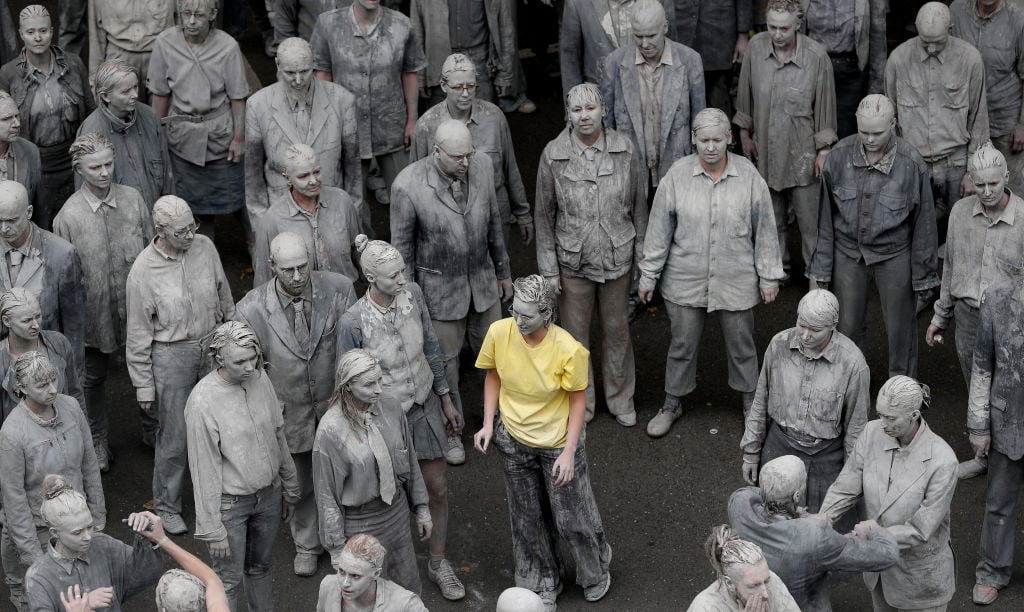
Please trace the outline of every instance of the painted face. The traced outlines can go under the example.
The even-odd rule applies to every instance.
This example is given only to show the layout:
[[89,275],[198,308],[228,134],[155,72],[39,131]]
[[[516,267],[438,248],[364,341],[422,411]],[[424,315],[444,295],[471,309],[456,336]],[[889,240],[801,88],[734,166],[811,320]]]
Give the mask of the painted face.
[[665,45],[667,24],[663,21],[659,24],[656,20],[644,19],[639,21],[634,19],[631,25],[634,42],[644,60],[652,61],[661,58]]
[[30,228],[31,207],[15,201],[0,201],[0,237],[11,246],[20,245],[26,236]]
[[0,103],[0,142],[12,142],[19,136],[20,130],[20,118],[18,108],[11,99]]
[[281,249],[274,256],[271,267],[277,279],[289,294],[297,296],[304,292],[310,277],[310,271],[308,254],[304,246],[300,249]]
[[105,192],[110,187],[114,170],[114,151],[110,148],[106,148],[83,156],[78,162],[75,169],[77,173],[81,175],[85,183],[95,192]]
[[294,91],[302,92],[306,91],[313,77],[313,60],[311,56],[305,53],[290,52],[285,54],[279,54],[277,60],[279,81],[283,83]]
[[541,312],[538,304],[531,302],[527,302],[515,297],[511,308],[510,313],[515,321],[519,331],[523,336],[527,336],[543,328],[545,324],[545,317]]
[[934,33],[920,33],[919,38],[922,46],[929,55],[934,56],[939,54],[945,47],[948,41],[949,36],[948,32],[944,32]]
[[435,158],[442,171],[449,176],[460,178],[464,178],[468,172],[472,157],[475,153],[471,139],[468,135],[452,138],[443,144],[439,143],[435,144]]
[[605,111],[604,107],[596,101],[585,100],[587,101],[571,101],[569,107],[569,117],[573,130],[577,135],[585,138],[589,138],[595,135],[599,135],[602,127],[602,117]]
[[708,166],[715,166],[725,158],[727,148],[731,140],[731,131],[728,126],[715,124],[700,128],[693,137],[693,142],[700,160]]
[[380,0],[356,0],[356,4],[361,7],[365,11],[371,13],[377,11],[380,6]]
[[997,207],[1003,200],[1005,196],[1005,190],[1008,177],[1006,167],[996,166],[981,169],[970,172],[971,181],[975,188],[977,196],[984,207],[991,209]]
[[135,111],[136,106],[139,95],[138,78],[134,73],[129,73],[114,84],[110,91],[105,94],[105,101],[110,112],[117,117],[123,118]]
[[766,13],[767,30],[772,41],[774,48],[781,50],[788,49],[796,37],[798,26],[798,19],[796,14],[788,11],[779,11],[771,10]]
[[59,524],[51,528],[51,532],[55,537],[57,541],[56,547],[63,556],[75,559],[80,558],[86,554],[90,547],[94,531],[93,519],[88,509],[82,509],[70,515],[62,517]]
[[357,401],[369,405],[375,403],[379,398],[382,392],[381,380],[382,374],[379,366],[375,366],[372,370],[359,375],[350,380],[347,385],[352,394]]
[[309,159],[301,158],[286,163],[286,171],[288,174],[288,179],[295,191],[304,196],[310,198],[315,198],[321,193],[321,169],[319,161],[315,159]]
[[406,285],[406,279],[404,274],[405,264],[401,257],[397,257],[378,265],[376,271],[371,275],[373,279],[368,279],[380,294],[390,297],[397,295]]
[[242,347],[232,343],[221,348],[216,360],[220,368],[220,372],[225,381],[232,384],[240,384],[254,375],[258,364],[258,354],[255,347]]
[[735,594],[738,603],[745,608],[750,600],[755,601],[759,598],[767,602],[769,598],[768,586],[770,581],[770,572],[766,562],[762,560],[753,565],[744,566],[733,579]]
[[12,336],[24,340],[35,340],[39,336],[41,328],[41,311],[38,304],[28,304],[11,309],[3,319],[3,323],[9,330]]
[[[187,212],[174,219],[165,227],[158,229],[158,233],[160,237],[168,246],[179,251],[187,251],[193,244],[199,225],[195,222],[191,212]],[[2,225],[0,225],[0,231],[2,231]]]
[[800,318],[798,318],[796,326],[801,344],[803,348],[813,354],[820,354],[826,347],[831,339],[834,327],[819,327],[809,325]]
[[202,41],[207,37],[211,29],[211,25],[216,15],[216,10],[210,10],[206,2],[179,2],[179,15],[184,34],[190,39]]
[[879,417],[882,423],[884,433],[894,438],[899,439],[908,435],[913,429],[916,420],[919,414],[917,410],[908,410],[903,407],[896,407],[889,405],[889,396],[880,393],[876,409]]
[[883,113],[865,117],[857,116],[858,135],[866,152],[873,153],[884,151],[889,144],[892,137],[894,126],[894,120],[892,115],[888,113]]
[[53,405],[58,393],[57,377],[47,377],[43,376],[38,378],[32,377],[22,385],[17,386],[23,396],[26,403],[32,408],[38,411]]
[[33,16],[20,20],[19,33],[27,51],[35,55],[41,55],[48,52],[51,44],[53,32],[50,18],[37,16]]
[[448,104],[460,110],[464,111],[470,109],[476,96],[476,73],[472,70],[456,70],[449,74],[445,88],[446,92],[446,99]]
[[343,551],[340,558],[338,572],[342,588],[342,599],[347,600],[355,600],[362,596],[375,586],[375,581],[379,572],[370,562],[357,558],[347,551]]

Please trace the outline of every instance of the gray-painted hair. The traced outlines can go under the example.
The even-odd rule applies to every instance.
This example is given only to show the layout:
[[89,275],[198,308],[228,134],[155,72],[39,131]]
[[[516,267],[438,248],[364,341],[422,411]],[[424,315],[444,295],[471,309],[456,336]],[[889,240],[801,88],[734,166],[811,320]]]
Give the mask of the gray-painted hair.
[[476,68],[472,61],[465,55],[461,53],[453,53],[446,58],[443,63],[441,69],[441,75],[440,80],[442,84],[447,85],[450,74],[457,71],[472,71],[476,76]]
[[257,360],[257,369],[263,369],[265,365],[263,350],[258,337],[249,325],[238,321],[228,321],[217,327],[209,337],[208,351],[211,357],[215,357],[219,355],[222,349],[230,344],[243,348],[250,348],[256,350]]
[[1007,164],[1004,155],[992,145],[991,141],[987,141],[982,144],[968,160],[967,167],[968,172],[973,172],[990,168],[1001,168],[1008,172]]
[[37,4],[27,6],[19,12],[19,31],[22,26],[21,22],[26,19],[39,17],[46,18],[51,20],[51,27],[52,25],[52,19],[50,13],[44,6]]
[[90,132],[77,137],[69,148],[72,160],[72,168],[76,167],[80,161],[84,156],[93,154],[106,149],[114,151],[114,146],[107,136],[98,132]]
[[565,106],[567,114],[572,107],[578,104],[583,105],[590,103],[594,103],[603,109],[607,108],[605,100],[599,86],[593,83],[585,82],[572,87],[567,94],[565,98]]
[[536,304],[540,313],[545,319],[545,327],[549,325],[554,319],[556,311],[557,299],[551,286],[545,278],[537,274],[521,277],[514,281],[514,296],[524,302]]
[[204,584],[196,577],[181,569],[174,568],[164,573],[158,583],[155,593],[156,604],[159,612],[206,612],[206,589]]
[[40,514],[45,522],[52,528],[57,528],[63,518],[83,512],[89,512],[87,500],[83,493],[75,489],[62,475],[54,474],[49,474],[44,477],[42,485],[43,497],[40,507]]
[[768,0],[765,9],[765,14],[769,11],[784,12],[793,13],[797,15],[798,20],[802,20],[804,16],[804,10],[802,0]]
[[138,73],[135,67],[120,57],[115,57],[104,62],[97,68],[95,73],[92,78],[92,85],[95,97],[98,101],[102,101],[102,97],[111,91],[118,82],[130,74],[134,74],[138,78]]
[[397,249],[388,242],[379,240],[370,240],[366,234],[358,234],[353,242],[359,257],[359,264],[364,275],[376,274],[380,265],[397,259],[402,260],[401,255]]
[[901,408],[908,412],[918,410],[922,412],[928,408],[931,400],[929,385],[922,384],[910,377],[903,375],[898,375],[890,378],[883,384],[878,393],[877,402],[880,405],[884,403],[893,408]]
[[192,212],[186,201],[177,196],[171,195],[166,195],[158,198],[154,204],[151,215],[155,228],[159,231],[165,228],[175,220],[185,215],[192,216]]
[[57,380],[58,372],[46,355],[36,351],[28,351],[19,355],[12,366],[15,374],[16,387],[16,395],[23,397],[21,389],[33,382],[52,381]]
[[740,539],[739,535],[726,523],[713,528],[705,543],[705,553],[719,580],[726,575],[736,567],[753,565],[764,560],[763,552],[756,544]]

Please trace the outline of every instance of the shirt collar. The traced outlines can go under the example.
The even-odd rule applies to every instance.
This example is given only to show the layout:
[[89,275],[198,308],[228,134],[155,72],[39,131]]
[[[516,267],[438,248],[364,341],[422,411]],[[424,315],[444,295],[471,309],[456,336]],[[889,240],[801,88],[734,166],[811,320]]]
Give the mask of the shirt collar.
[[[480,99],[475,99],[473,100],[468,123],[480,123],[476,118],[484,111],[481,110]],[[447,101],[443,101],[441,105],[442,107],[443,119],[453,119],[448,107]]]
[[314,90],[316,86],[316,78],[312,78],[308,89],[303,95],[299,96],[295,95],[291,87],[285,85],[285,97],[291,111],[297,111],[301,103],[306,107],[311,109],[314,95]]
[[[163,250],[158,246],[157,240],[160,236],[155,236],[152,241],[151,244],[154,250],[161,259],[168,261],[178,261],[179,257],[172,256]],[[183,259],[183,253],[181,259]]]
[[868,161],[866,152],[862,143],[858,140],[857,148],[859,152],[859,156],[854,160],[854,166],[872,168],[877,170],[887,175],[891,172],[895,159],[897,148],[897,137],[893,134],[890,141],[889,146],[879,161],[873,164]]
[[803,58],[804,45],[801,45],[799,32],[796,36],[796,45],[789,57],[784,60],[780,58],[776,55],[775,46],[770,41],[764,58],[774,58],[782,65],[791,62],[798,67],[802,67],[804,63]]
[[836,339],[837,330],[833,328],[832,336],[828,344],[822,352],[816,357],[808,355],[804,352],[803,346],[799,338],[799,332],[798,328],[792,328],[789,343],[789,349],[798,351],[802,358],[809,360],[813,360],[821,357],[830,363],[835,363],[838,356],[838,351]]
[[110,124],[113,131],[124,134],[135,124],[138,115],[137,115],[136,111],[132,111],[127,119],[128,120],[123,120],[112,113],[107,105],[100,103],[99,106],[101,112],[107,119]]
[[603,152],[606,147],[606,135],[603,129],[600,136],[594,144],[589,146],[583,144],[575,135],[570,132],[570,141],[572,144],[573,150],[578,156],[582,156],[587,149],[595,149],[596,151]]
[[0,247],[2,247],[2,254],[7,255],[5,254],[11,251],[17,251],[22,253],[25,257],[29,257],[32,249],[32,244],[36,235],[34,223],[30,222],[29,225],[29,235],[21,246],[15,247],[10,246],[7,242],[0,240]]
[[[674,65],[672,50],[670,40],[666,37],[665,43],[661,57],[658,63],[658,66],[665,65]],[[646,59],[641,54],[639,47],[634,46],[635,52],[635,64],[640,65],[646,63]]]
[[289,216],[293,216],[301,214],[307,216],[311,216],[317,212],[319,208],[327,207],[322,197],[317,199],[317,205],[313,213],[308,212],[301,208],[296,201],[293,194],[289,191],[289,200],[291,204],[289,211]]
[[[739,174],[733,162],[733,158],[731,154],[727,153],[727,161],[725,170],[719,178],[721,180],[728,176],[738,176]],[[710,175],[705,170],[700,160],[699,156],[695,153],[694,156],[694,166],[692,172],[692,176],[698,176],[703,174],[710,179]]]
[[375,21],[371,23],[369,29],[364,33],[360,25],[359,18],[355,15],[354,4],[350,5],[350,14],[354,24],[354,33],[356,37],[369,38],[374,34],[381,22],[387,9],[383,6],[379,7]]
[[105,204],[112,208],[117,209],[115,191],[112,183],[107,196],[105,199],[101,199],[97,196],[85,185],[80,190],[83,194],[86,201],[89,205],[93,213],[98,212],[101,206]]
[[[916,55],[918,60],[922,63],[928,60],[930,56],[921,43],[920,37],[916,37],[913,39],[917,47]],[[947,51],[950,47],[948,39],[947,42],[943,49],[938,52],[934,57],[942,64],[946,64]]]
[[64,558],[58,554],[54,546],[55,538],[51,538],[48,543],[48,553],[55,562],[67,575],[71,576],[74,572],[74,567],[77,562],[81,562],[89,565],[87,553],[78,559],[68,559]]
[[433,165],[438,175],[444,182],[446,186],[450,188],[452,184],[457,180],[464,182],[462,183],[468,185],[468,174],[464,177],[454,177],[445,173],[435,159]]
[[[1009,195],[1009,200],[1006,205],[997,215],[994,219],[990,219],[989,227],[994,226],[1001,222],[1005,223],[1011,226],[1014,224],[1016,208],[1015,203],[1015,197],[1008,189],[1004,192]],[[975,195],[975,201],[972,212],[972,216],[984,215],[988,218],[985,209],[980,200]]]
[[281,302],[282,307],[285,307],[293,302],[296,298],[300,298],[306,301],[311,301],[311,282],[307,282],[306,286],[300,296],[295,296],[287,292],[281,285],[280,281],[275,278],[274,283],[275,289],[278,297]]

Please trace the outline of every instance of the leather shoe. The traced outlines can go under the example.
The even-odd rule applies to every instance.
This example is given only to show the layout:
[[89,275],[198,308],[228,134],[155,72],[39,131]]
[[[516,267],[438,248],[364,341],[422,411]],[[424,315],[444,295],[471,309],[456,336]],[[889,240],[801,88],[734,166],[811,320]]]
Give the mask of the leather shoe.
[[995,587],[975,583],[972,594],[972,601],[978,605],[988,605],[996,601],[1000,591]]

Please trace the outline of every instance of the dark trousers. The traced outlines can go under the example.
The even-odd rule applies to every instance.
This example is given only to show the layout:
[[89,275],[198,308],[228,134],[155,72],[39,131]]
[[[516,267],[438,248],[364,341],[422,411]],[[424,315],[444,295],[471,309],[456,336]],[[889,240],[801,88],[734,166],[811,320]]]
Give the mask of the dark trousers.
[[980,317],[978,308],[974,308],[959,300],[954,307],[954,329],[955,345],[965,382],[969,389],[970,383],[974,349],[978,324]]
[[860,102],[868,93],[868,70],[859,70],[857,58],[855,52],[846,54],[830,54],[833,69],[836,93],[837,131],[840,139],[853,134],[857,132],[855,113]]
[[82,379],[82,385],[85,396],[86,403],[85,407],[93,439],[105,443],[108,437],[109,430],[105,392],[105,386],[108,375],[111,355],[92,347],[85,347],[85,354],[84,375]]
[[986,510],[983,522],[978,563],[976,569],[976,583],[998,588],[1002,588],[1009,584],[1013,569],[1013,560],[1015,541],[1016,508],[1021,482],[1024,477],[1024,459],[1014,460],[994,449],[990,449],[988,456],[988,478],[986,500]]

